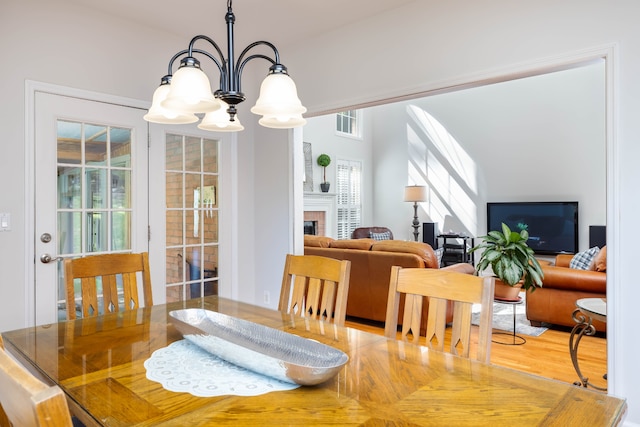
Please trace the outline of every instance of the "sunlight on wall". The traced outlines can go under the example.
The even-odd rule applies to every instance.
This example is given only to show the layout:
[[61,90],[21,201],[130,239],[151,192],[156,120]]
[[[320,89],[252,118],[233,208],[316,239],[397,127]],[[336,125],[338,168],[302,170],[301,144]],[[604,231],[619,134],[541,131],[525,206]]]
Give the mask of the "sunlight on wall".
[[478,224],[476,200],[478,191],[477,174],[477,165],[444,126],[426,111],[414,105],[409,105],[406,112],[414,120],[407,125],[408,155],[408,174],[409,184],[428,185],[428,202],[420,204],[423,209],[427,205],[426,211],[432,221],[438,222],[441,231],[449,231],[451,223],[458,224],[465,229],[454,229],[455,232],[465,232],[475,236],[478,231]]

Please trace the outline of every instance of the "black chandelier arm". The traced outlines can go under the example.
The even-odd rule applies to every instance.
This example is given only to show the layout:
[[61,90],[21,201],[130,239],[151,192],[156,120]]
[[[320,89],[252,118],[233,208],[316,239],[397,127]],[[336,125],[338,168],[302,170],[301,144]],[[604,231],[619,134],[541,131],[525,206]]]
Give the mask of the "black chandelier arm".
[[[241,73],[240,68],[244,67],[244,64],[251,59],[255,57],[259,57],[267,59],[275,65],[280,63],[280,56],[278,51],[276,47],[271,43],[267,41],[256,41],[247,46],[238,57],[238,68],[235,70],[237,74]],[[274,51],[275,60],[267,57],[263,56],[254,55],[250,57],[243,61],[244,56],[252,49],[256,47],[263,45],[270,47]]]
[[260,54],[256,54],[248,57],[242,62],[238,65],[237,70],[237,74],[238,78],[237,83],[238,87],[238,91],[241,92],[241,78],[244,67],[250,60],[255,59],[263,59],[268,61],[274,65],[272,66],[274,66],[278,65],[276,61],[275,61],[271,58],[265,55]]
[[181,57],[185,55],[192,56],[193,53],[201,54],[206,56],[212,60],[215,63],[219,70],[221,75],[226,75],[226,72],[222,64],[212,55],[206,51],[199,49],[186,49],[177,53],[173,56],[169,62],[168,67],[168,74],[166,75],[173,76],[173,65],[176,60]]
[[[221,62],[225,61],[224,55],[216,42],[209,37],[204,35],[198,35],[193,37],[189,44],[188,52],[191,57],[193,52],[199,51],[193,47],[195,42],[199,40],[205,40],[211,44],[215,49],[219,57]],[[205,53],[211,58],[215,60],[212,56],[204,51],[200,51],[197,53]]]

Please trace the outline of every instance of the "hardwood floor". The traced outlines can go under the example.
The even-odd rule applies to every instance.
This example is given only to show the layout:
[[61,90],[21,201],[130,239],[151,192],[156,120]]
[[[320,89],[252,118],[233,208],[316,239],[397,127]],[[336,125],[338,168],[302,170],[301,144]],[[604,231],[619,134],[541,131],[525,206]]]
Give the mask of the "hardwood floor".
[[[526,336],[526,343],[522,345],[505,345],[492,343],[491,352],[491,363],[497,365],[569,383],[578,380],[578,376],[572,364],[569,352],[569,343],[570,329],[553,328],[548,330],[538,337]],[[581,371],[595,386],[606,387],[606,380],[602,378],[607,369],[607,357],[606,338],[586,336],[580,341],[578,356]],[[347,317],[346,326],[355,328],[382,335],[384,332],[383,325],[363,323]]]

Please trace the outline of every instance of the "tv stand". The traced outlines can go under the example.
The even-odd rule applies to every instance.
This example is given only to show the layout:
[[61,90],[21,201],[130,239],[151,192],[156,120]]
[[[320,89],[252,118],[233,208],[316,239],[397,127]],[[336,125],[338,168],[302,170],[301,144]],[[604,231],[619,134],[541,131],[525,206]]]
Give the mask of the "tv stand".
[[442,240],[442,247],[444,250],[442,258],[442,266],[445,266],[457,263],[470,263],[471,265],[475,265],[473,254],[468,252],[468,244],[469,240],[472,248],[474,245],[474,238],[466,235],[454,234],[449,233],[447,234],[441,234],[437,236],[437,241]]

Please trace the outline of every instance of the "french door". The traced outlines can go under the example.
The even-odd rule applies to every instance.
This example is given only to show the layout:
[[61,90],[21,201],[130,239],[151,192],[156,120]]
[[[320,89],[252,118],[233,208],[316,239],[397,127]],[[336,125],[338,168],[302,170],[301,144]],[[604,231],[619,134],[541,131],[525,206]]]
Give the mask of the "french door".
[[62,260],[66,258],[113,252],[139,252],[148,250],[148,128],[141,109],[36,91],[34,97],[35,110],[34,121],[35,146],[34,173],[35,219],[34,308],[35,324],[51,323],[64,318],[66,310]]

